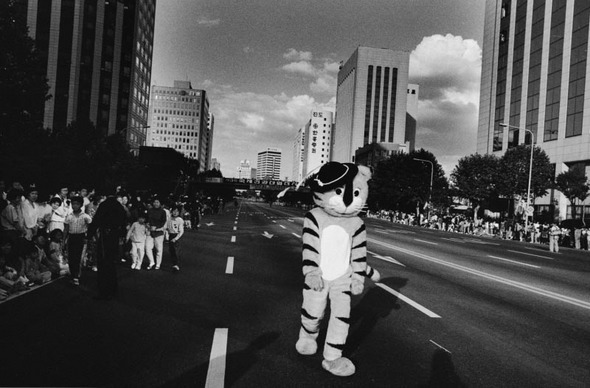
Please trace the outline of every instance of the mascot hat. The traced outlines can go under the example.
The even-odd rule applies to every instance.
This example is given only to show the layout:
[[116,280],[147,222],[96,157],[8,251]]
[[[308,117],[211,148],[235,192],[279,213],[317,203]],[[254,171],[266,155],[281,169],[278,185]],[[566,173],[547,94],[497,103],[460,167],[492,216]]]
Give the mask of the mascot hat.
[[338,187],[343,186],[352,181],[358,173],[358,167],[354,164],[350,163],[328,162],[322,166],[318,173],[309,181],[309,186],[312,191],[321,193],[330,191]]

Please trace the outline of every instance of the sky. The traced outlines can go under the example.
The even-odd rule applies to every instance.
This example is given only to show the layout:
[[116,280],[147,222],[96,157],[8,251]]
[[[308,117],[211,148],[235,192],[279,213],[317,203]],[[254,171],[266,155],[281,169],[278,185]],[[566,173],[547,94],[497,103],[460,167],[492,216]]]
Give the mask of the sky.
[[190,80],[193,88],[206,90],[215,120],[212,157],[219,160],[223,177],[235,177],[240,161],[246,159],[256,168],[257,153],[273,146],[282,150],[281,178],[292,178],[293,143],[298,130],[309,120],[311,109],[325,109],[335,111],[338,65],[349,58],[358,46],[385,48],[410,52],[409,82],[420,85],[417,119],[416,149],[423,148],[433,153],[448,175],[461,157],[475,153],[481,66],[481,54],[485,0],[157,0],[152,75],[152,85],[173,86],[174,80]]

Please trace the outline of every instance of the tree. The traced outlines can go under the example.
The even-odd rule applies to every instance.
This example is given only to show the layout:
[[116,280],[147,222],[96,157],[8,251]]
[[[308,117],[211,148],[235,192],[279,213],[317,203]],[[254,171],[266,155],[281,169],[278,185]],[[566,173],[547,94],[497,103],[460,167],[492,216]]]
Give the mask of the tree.
[[45,68],[35,47],[34,42],[29,36],[26,21],[26,2],[12,0],[0,1],[0,91],[0,130],[3,137],[2,143],[6,144],[6,135],[18,135],[20,130],[42,127],[44,107],[45,102],[49,97],[48,93],[49,88],[45,73]]
[[584,169],[579,166],[558,174],[555,180],[555,188],[561,192],[571,202],[571,211],[572,219],[576,219],[576,200],[584,201],[588,195],[590,188],[587,183],[587,178]]
[[500,163],[499,158],[492,154],[481,155],[477,153],[463,157],[459,160],[457,165],[451,174],[451,180],[457,195],[472,202],[476,213],[482,203],[489,200],[493,197],[497,196],[497,185],[501,180],[499,167]]
[[[413,212],[416,206],[427,202],[430,197],[433,203],[440,206],[448,204],[448,183],[441,167],[432,153],[422,149],[408,154],[398,153],[393,154],[387,159],[381,161],[375,166],[372,179],[369,183],[370,187],[370,193],[368,201],[370,210],[395,209],[407,212]],[[414,158],[432,161],[433,165],[433,185],[431,194],[430,187],[431,168],[430,163],[417,161]]]
[[[531,150],[529,145],[520,144],[519,146],[508,149],[500,160],[500,165],[501,179],[498,180],[498,193],[508,198],[518,195],[526,198],[528,187],[530,155]],[[533,161],[531,181],[531,202],[535,198],[545,196],[553,184],[554,170],[546,153],[540,147],[534,147],[533,154]]]

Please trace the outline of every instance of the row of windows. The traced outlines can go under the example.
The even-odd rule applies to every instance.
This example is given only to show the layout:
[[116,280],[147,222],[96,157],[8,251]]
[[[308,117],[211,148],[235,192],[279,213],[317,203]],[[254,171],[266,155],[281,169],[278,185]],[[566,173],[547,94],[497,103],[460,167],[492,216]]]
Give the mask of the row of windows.
[[193,138],[198,136],[198,134],[194,132],[175,131],[167,130],[162,130],[156,129],[154,134],[162,135],[166,135],[185,136],[189,136],[193,137]]

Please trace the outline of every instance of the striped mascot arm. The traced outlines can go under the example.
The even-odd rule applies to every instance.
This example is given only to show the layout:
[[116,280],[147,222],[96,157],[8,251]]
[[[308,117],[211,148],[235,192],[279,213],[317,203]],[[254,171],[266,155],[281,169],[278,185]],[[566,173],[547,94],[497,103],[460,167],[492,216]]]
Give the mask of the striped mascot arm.
[[318,222],[312,213],[309,212],[305,215],[302,236],[303,245],[302,254],[302,270],[305,277],[305,288],[319,291],[323,288],[322,273],[320,266],[320,241],[319,226]]
[[362,293],[364,286],[364,280],[367,275],[366,240],[366,231],[364,222],[361,219],[360,225],[353,234],[352,241],[351,261],[352,275],[351,291],[353,295],[358,295]]

